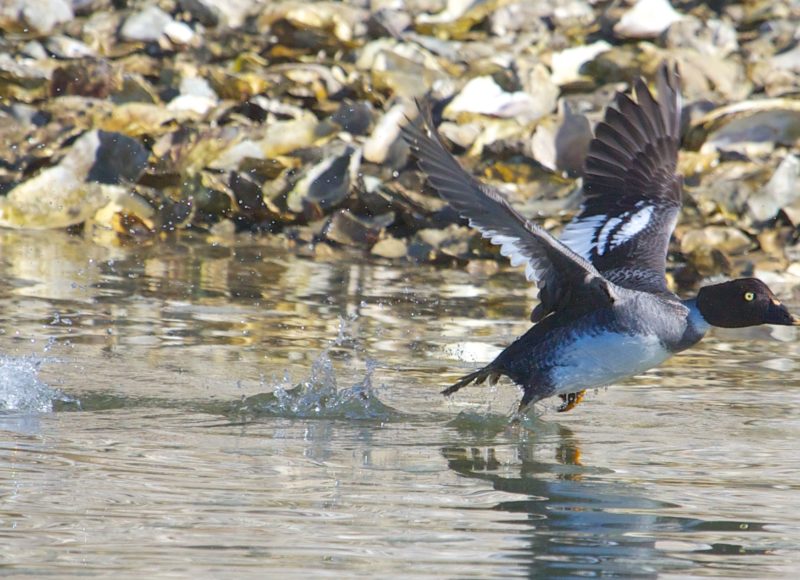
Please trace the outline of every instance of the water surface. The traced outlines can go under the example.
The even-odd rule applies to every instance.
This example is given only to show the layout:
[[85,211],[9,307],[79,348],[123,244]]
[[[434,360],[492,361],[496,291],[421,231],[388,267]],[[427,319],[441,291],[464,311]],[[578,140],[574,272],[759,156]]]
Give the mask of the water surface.
[[[0,232],[0,573],[10,575],[273,577],[330,576],[511,577],[515,576],[788,577],[800,566],[800,356],[795,328],[715,332],[701,346],[624,385],[597,391],[571,413],[557,414],[548,402],[521,426],[508,423],[519,394],[512,385],[466,389],[447,402],[437,392],[523,332],[535,293],[513,269],[494,274],[393,264],[356,255],[324,260],[302,257],[269,240],[250,238],[173,242],[134,247],[105,246],[67,234]],[[779,291],[799,310],[794,289],[783,287]]]

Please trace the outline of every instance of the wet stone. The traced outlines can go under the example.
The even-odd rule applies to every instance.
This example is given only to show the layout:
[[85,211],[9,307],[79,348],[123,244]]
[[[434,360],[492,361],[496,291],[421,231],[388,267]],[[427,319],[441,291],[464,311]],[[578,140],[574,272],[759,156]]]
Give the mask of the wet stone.
[[682,15],[674,9],[668,0],[637,0],[633,7],[625,13],[613,29],[616,36],[620,38],[632,38],[641,39],[657,37],[674,23],[681,19]]
[[550,111],[542,109],[532,96],[522,91],[506,92],[498,85],[492,77],[477,77],[469,81],[462,90],[447,106],[446,113],[449,118],[457,118],[460,113],[474,113],[499,117],[516,119],[522,124],[535,120]]
[[72,6],[68,0],[22,0],[15,2],[10,2],[0,6],[0,29],[15,28],[19,30],[30,28],[41,34],[49,34],[60,24],[71,21],[74,17]]
[[0,225],[13,228],[30,229],[62,228],[82,223],[106,203],[100,184],[88,182],[88,175],[95,161],[95,156],[101,142],[98,131],[92,131],[84,134],[71,146],[58,165],[46,168],[30,179],[12,189],[5,197],[0,198]]
[[588,45],[568,48],[551,54],[552,81],[561,87],[584,86],[591,83],[591,79],[583,73],[583,66],[611,48],[611,44],[604,40],[600,40]]
[[60,66],[53,71],[50,83],[50,92],[51,96],[74,95],[104,99],[121,87],[121,80],[112,68],[109,62],[105,60],[85,59]]
[[48,58],[49,54],[42,44],[42,43],[35,40],[31,40],[22,47],[20,52],[24,56],[36,60],[40,60]]
[[374,255],[386,258],[395,259],[404,257],[407,253],[407,244],[404,240],[392,237],[387,237],[376,242],[371,249],[371,253]]
[[356,150],[348,147],[344,154],[325,159],[307,170],[287,197],[287,204],[289,209],[296,213],[311,211],[313,215],[320,215],[332,209],[341,203],[348,197],[353,181],[353,176],[360,160],[360,156]]
[[[686,126],[679,166],[688,187],[677,238],[686,244],[687,258],[674,260],[676,280],[696,282],[707,273],[781,267],[779,246],[794,243],[782,233],[800,221],[797,181],[800,76],[795,9],[786,0],[726,4],[720,7],[663,0],[533,2],[420,0],[328,1],[294,0],[184,0],[125,2],[106,0],[14,0],[0,6],[3,49],[0,54],[0,135],[8,151],[0,172],[0,198],[12,227],[61,227],[85,218],[108,236],[153,242],[164,232],[204,231],[224,221],[233,229],[264,232],[290,240],[298,252],[334,258],[342,244],[386,258],[463,265],[501,259],[495,248],[463,227],[462,219],[433,192],[413,163],[399,128],[418,113],[413,99],[428,99],[443,139],[467,171],[498,186],[521,211],[557,232],[577,207],[582,166],[592,129],[615,94],[641,76],[651,85],[659,63],[668,58],[681,69]],[[63,181],[69,216],[35,205]],[[391,225],[377,224],[374,216],[393,215]],[[87,159],[78,161],[71,148],[86,148]],[[710,228],[732,228],[725,236]]]
[[686,231],[681,240],[681,251],[685,254],[692,254],[699,251],[704,252],[711,250],[718,250],[728,255],[742,254],[753,246],[751,239],[739,229],[733,227],[719,226],[709,226],[703,229]]
[[118,184],[124,182],[136,182],[142,174],[146,166],[149,156],[149,152],[139,141],[122,134],[103,131],[97,131],[99,142],[95,154],[95,159],[87,175],[87,180],[110,184]]
[[700,54],[713,55],[725,57],[739,50],[737,31],[730,23],[723,20],[715,19],[704,21],[692,16],[687,16],[671,24],[664,34],[664,43],[667,48],[690,48]]
[[95,51],[84,43],[78,40],[62,35],[55,35],[47,39],[44,45],[48,52],[54,56],[61,59],[74,59],[97,56]]
[[781,209],[795,204],[800,198],[800,159],[795,155],[789,155],[778,166],[767,184],[758,192],[747,200],[748,210],[756,221],[765,221],[774,218]]
[[172,18],[165,12],[156,6],[151,6],[133,14],[126,19],[120,31],[120,37],[124,40],[130,41],[155,42],[159,40],[164,33],[166,28],[173,22]]
[[353,135],[367,135],[373,123],[373,108],[369,102],[343,102],[331,117],[331,121],[337,124],[345,131]]
[[343,245],[358,246],[371,246],[376,243],[384,229],[394,222],[394,213],[389,213],[373,217],[357,216],[348,210],[339,210],[334,213],[324,227],[322,233],[326,239]]

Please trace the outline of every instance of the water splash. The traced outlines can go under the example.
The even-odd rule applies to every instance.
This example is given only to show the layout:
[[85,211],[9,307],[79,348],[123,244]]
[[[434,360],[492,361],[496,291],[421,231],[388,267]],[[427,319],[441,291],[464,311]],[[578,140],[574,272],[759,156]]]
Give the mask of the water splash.
[[312,364],[310,376],[298,384],[294,384],[287,378],[271,392],[254,395],[243,399],[234,412],[244,419],[262,416],[274,416],[292,418],[311,418],[386,421],[399,417],[400,413],[381,401],[372,381],[377,362],[367,357],[363,378],[348,387],[338,387],[336,371],[329,352],[348,346],[357,353],[363,350],[352,334],[355,317],[341,318],[337,336]]
[[31,357],[16,357],[0,356],[0,413],[11,412],[52,412],[54,401],[68,401],[69,397],[41,382],[38,376],[42,360]]
[[338,388],[335,369],[327,352],[323,352],[313,363],[310,378],[294,386],[280,385],[272,392],[253,395],[242,400],[235,410],[235,414],[245,419],[269,416],[292,418],[307,418],[388,421],[400,416],[399,412],[385,404],[379,399],[376,390],[372,384],[372,377],[376,364],[368,360],[364,378],[348,387]]

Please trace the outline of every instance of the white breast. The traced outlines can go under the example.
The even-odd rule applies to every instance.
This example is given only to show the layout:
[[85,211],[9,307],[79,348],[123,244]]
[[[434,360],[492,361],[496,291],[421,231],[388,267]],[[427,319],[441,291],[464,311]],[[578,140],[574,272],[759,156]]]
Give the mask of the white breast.
[[593,335],[583,335],[566,347],[559,358],[559,364],[550,372],[556,394],[560,394],[609,385],[622,380],[658,365],[670,357],[672,353],[665,349],[655,335],[632,336],[613,333],[601,333]]

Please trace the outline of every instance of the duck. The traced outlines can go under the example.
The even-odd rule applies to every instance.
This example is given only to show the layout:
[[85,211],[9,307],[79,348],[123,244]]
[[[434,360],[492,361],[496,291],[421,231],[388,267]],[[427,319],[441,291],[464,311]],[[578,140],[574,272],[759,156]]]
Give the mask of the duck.
[[662,62],[655,73],[655,96],[643,79],[634,80],[631,95],[618,91],[595,128],[583,165],[581,206],[558,238],[516,211],[497,188],[473,178],[447,149],[432,120],[430,107],[418,102],[419,122],[406,121],[401,132],[428,183],[458,214],[500,250],[513,266],[523,266],[527,280],[537,284],[539,302],[531,313],[532,326],[485,366],[468,374],[441,392],[448,397],[469,384],[493,384],[505,376],[523,390],[518,413],[523,414],[536,402],[556,395],[561,398],[560,412],[570,411],[583,400],[586,390],[609,386],[650,369],[698,343],[712,327],[741,328],[766,324],[800,326],[800,319],[787,309],[764,282],[756,278],[739,278],[701,287],[694,298],[681,299],[667,287],[666,271],[667,247],[681,211],[683,182],[676,168],[681,135],[680,75],[676,66]]

